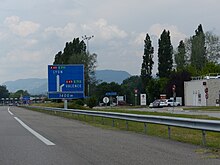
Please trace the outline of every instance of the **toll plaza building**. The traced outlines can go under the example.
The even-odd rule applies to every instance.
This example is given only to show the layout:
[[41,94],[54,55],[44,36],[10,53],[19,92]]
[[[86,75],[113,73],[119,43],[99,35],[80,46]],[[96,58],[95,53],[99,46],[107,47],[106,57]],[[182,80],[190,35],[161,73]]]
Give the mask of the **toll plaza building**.
[[207,79],[196,79],[186,82],[184,82],[184,92],[185,106],[219,106],[220,88],[220,79],[218,78],[211,78]]

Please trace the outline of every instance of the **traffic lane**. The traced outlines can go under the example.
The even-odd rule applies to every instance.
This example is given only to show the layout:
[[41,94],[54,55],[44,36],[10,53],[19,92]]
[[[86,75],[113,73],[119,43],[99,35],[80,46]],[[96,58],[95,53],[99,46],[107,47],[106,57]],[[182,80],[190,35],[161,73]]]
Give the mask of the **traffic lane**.
[[77,155],[93,164],[164,164],[192,164],[199,165],[203,164],[206,165],[210,164],[214,165],[220,164],[220,160],[210,159],[203,159],[204,155],[199,155],[194,152],[201,147],[177,142],[171,140],[154,137],[123,131],[109,130],[93,127],[78,121],[48,115],[18,108],[14,108],[13,112],[32,127],[51,139],[59,148],[62,148],[63,152],[69,155]]
[[70,156],[65,154],[62,149],[56,146],[48,146],[46,145],[35,137],[29,132],[20,125],[14,118],[17,115],[10,114],[7,107],[0,107],[0,164],[5,165],[27,165],[31,164],[31,165],[54,164],[64,165],[69,164],[81,164],[79,163],[87,164],[91,164],[79,157],[74,155]]

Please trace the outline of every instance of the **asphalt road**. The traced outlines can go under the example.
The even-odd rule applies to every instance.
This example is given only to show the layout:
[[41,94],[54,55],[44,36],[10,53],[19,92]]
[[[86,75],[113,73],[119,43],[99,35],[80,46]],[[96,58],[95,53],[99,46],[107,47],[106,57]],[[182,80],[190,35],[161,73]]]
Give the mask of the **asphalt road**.
[[177,142],[171,140],[154,137],[123,131],[107,130],[90,126],[81,122],[31,111],[22,109],[17,107],[0,107],[0,165],[143,165],[149,164],[150,165],[205,165],[220,165],[220,159],[211,159],[207,158],[207,155],[196,153],[196,151],[201,147]]

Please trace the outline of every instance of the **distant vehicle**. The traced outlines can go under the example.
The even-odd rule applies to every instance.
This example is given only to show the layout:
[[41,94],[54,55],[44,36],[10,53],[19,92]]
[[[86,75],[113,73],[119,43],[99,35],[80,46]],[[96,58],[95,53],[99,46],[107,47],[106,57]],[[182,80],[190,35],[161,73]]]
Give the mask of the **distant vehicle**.
[[180,106],[181,105],[180,102],[176,101],[175,101],[172,99],[167,99],[165,102],[166,106],[170,107],[173,106]]
[[205,76],[204,79],[220,79],[220,75],[216,75],[218,76]]
[[155,102],[150,103],[149,107],[151,108],[155,108],[153,107],[157,108],[161,108],[165,106],[166,106],[166,101],[161,99],[158,99],[154,101]]

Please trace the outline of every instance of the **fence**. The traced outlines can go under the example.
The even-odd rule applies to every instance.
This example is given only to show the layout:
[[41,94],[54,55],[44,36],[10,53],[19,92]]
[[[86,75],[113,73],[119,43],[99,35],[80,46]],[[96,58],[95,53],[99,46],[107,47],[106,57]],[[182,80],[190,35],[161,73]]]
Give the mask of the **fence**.
[[48,111],[61,112],[77,114],[82,115],[97,116],[95,117],[111,118],[112,120],[112,125],[114,128],[114,119],[126,120],[126,126],[128,129],[128,121],[131,121],[144,123],[144,128],[146,133],[147,125],[147,123],[164,125],[168,126],[168,137],[171,138],[171,126],[201,130],[202,132],[202,141],[204,146],[206,143],[206,131],[220,132],[220,121],[214,120],[193,119],[189,118],[185,118],[169,117],[164,116],[144,115],[131,114],[123,113],[106,112],[94,111],[83,110],[71,109],[53,108],[49,107],[29,106],[31,108],[40,109]]

